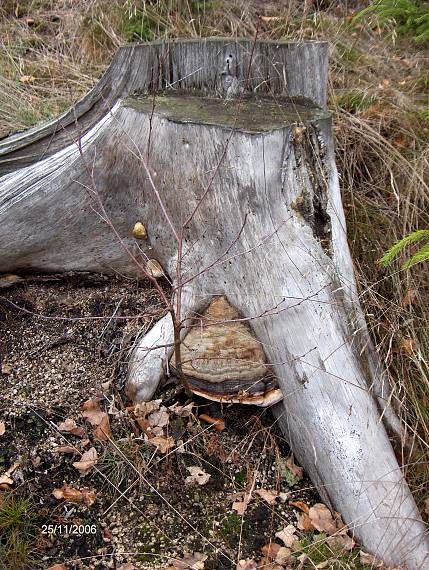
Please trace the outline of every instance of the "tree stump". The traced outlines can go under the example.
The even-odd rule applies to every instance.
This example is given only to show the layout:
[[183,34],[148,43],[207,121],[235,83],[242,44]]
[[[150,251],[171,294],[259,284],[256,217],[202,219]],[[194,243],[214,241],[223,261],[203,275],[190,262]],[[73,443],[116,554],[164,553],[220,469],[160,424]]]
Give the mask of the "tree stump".
[[369,338],[358,299],[346,232],[334,155],[331,117],[326,108],[327,46],[324,42],[283,43],[209,39],[159,43],[121,48],[100,82],[83,100],[57,120],[0,141],[0,271],[89,271],[149,276],[155,282],[162,273],[171,281],[177,317],[168,312],[140,341],[131,357],[127,390],[134,399],[151,398],[171,354],[202,321],[203,314],[215,298],[225,298],[239,316],[229,320],[246,323],[261,346],[284,398],[273,408],[284,434],[324,501],[339,511],[365,549],[391,564],[407,564],[409,569],[428,568],[428,541],[424,525],[397,463],[388,434],[400,434],[400,425],[390,405],[389,390],[383,384],[383,372]]

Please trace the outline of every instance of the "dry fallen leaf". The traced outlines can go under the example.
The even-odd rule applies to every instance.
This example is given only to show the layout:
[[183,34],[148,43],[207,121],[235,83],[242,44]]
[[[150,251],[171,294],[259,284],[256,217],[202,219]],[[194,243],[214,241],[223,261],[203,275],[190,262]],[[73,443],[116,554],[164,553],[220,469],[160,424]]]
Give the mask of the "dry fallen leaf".
[[66,432],[79,437],[83,437],[85,433],[82,427],[78,426],[75,421],[75,420],[68,418],[63,422],[61,422],[58,426],[59,431],[64,432]]
[[242,559],[237,563],[236,570],[256,570],[258,569],[258,565],[256,561],[252,559]]
[[101,387],[103,392],[108,392],[112,384],[112,380],[111,380],[101,383]]
[[193,414],[192,413],[192,409],[196,405],[192,402],[186,405],[182,406],[177,403],[177,402],[171,406],[168,407],[168,410],[176,415],[180,417],[188,417]]
[[83,501],[85,505],[90,506],[95,503],[97,496],[97,495],[96,491],[85,488],[82,491]]
[[55,498],[59,500],[63,499],[67,502],[81,504],[79,503],[84,503],[85,505],[90,506],[96,501],[96,492],[92,490],[86,488],[81,490],[77,489],[65,485],[59,489],[55,489],[52,493]]
[[193,554],[185,554],[182,560],[177,559],[173,561],[171,568],[175,570],[203,570],[205,565],[205,560],[207,560],[208,556],[198,552],[194,552]]
[[159,400],[154,400],[146,402],[142,402],[135,405],[132,410],[134,416],[140,418],[144,418],[151,413],[157,410],[159,410],[162,400],[158,399]]
[[393,141],[394,145],[400,148],[402,148],[406,146],[408,142],[408,139],[403,135],[398,135],[394,137]]
[[82,454],[80,461],[72,463],[74,467],[79,470],[82,476],[86,475],[89,471],[93,468],[97,461],[97,450],[93,447],[89,449],[89,450]]
[[4,435],[5,431],[6,431],[6,429],[4,421],[0,421],[0,436]]
[[67,570],[67,567],[65,565],[61,564],[56,564],[46,569],[49,570]]
[[293,454],[287,459],[286,464],[286,466],[299,481],[303,478],[303,468],[295,464]]
[[281,547],[277,553],[275,560],[275,562],[283,567],[287,564],[291,563],[293,561],[292,554],[292,553],[290,549],[285,547]]
[[414,339],[410,338],[403,338],[400,343],[399,347],[400,351],[404,353],[408,356],[413,356],[415,353],[417,346],[416,342]]
[[359,554],[360,559],[360,563],[363,565],[367,565],[371,566],[372,569],[377,568],[384,568],[384,563],[374,555],[367,553],[361,550]]
[[290,501],[289,504],[290,506],[294,506],[301,510],[303,512],[307,514],[308,514],[309,510],[310,507],[305,503],[302,501]]
[[324,532],[328,534],[333,534],[337,531],[337,527],[330,511],[323,503],[317,503],[309,509],[308,515],[314,528],[321,532]]
[[245,493],[237,493],[232,495],[231,497],[234,501],[232,505],[232,509],[240,516],[243,516],[251,499],[251,492]]
[[197,484],[201,486],[206,484],[210,480],[211,475],[207,473],[197,466],[191,466],[186,468],[189,471],[190,475],[185,479],[185,483],[192,485]]
[[239,516],[243,516],[246,510],[248,503],[249,502],[243,501],[236,501],[232,503],[232,508]]
[[243,516],[245,512],[249,502],[249,498],[245,496],[243,501],[243,496],[240,497],[239,500],[233,501],[232,507],[231,507],[239,516]]
[[19,468],[21,464],[18,460],[18,462],[13,463],[4,474],[0,476],[0,489],[7,489],[9,485],[13,485],[14,481],[11,477],[12,473],[13,473]]
[[86,419],[92,426],[97,426],[102,422],[103,418],[107,414],[99,408],[92,408],[82,412],[82,417]]
[[150,437],[152,437],[152,435],[150,432],[151,428],[148,420],[143,418],[136,418],[136,420],[135,420],[140,429],[144,432]]
[[149,259],[146,263],[146,270],[148,274],[155,278],[159,278],[165,275],[165,273],[160,263],[155,259]]
[[53,489],[52,495],[58,500],[64,499],[69,502],[73,502],[78,503],[82,502],[82,494],[79,490],[69,487],[65,486],[61,489]]
[[14,483],[13,479],[8,476],[8,475],[5,474],[0,476],[0,488],[4,488],[4,486],[14,485],[12,484]]
[[268,570],[284,570],[284,567],[264,556],[260,560],[258,564],[258,569]]
[[[16,283],[24,281],[24,278],[21,277],[17,275],[11,274],[5,274],[0,277],[0,289],[6,288],[10,287]],[[5,374],[9,374],[11,372],[2,372]]]
[[308,515],[304,513],[296,513],[297,519],[297,526],[299,530],[309,531],[315,529]]
[[273,568],[270,563],[274,561],[274,562],[282,567],[286,564],[292,561],[291,550],[282,546],[277,543],[272,542],[265,545],[260,549],[265,558],[268,564],[269,568]]
[[259,490],[255,490],[255,494],[257,494],[258,495],[270,505],[274,505],[277,497],[278,497],[278,492],[274,490],[273,490],[257,489]]
[[153,412],[148,416],[148,420],[149,424],[152,428],[159,427],[161,428],[167,426],[169,422],[169,415],[165,407],[161,406],[159,410]]
[[104,414],[100,422],[94,430],[93,433],[94,438],[99,441],[108,441],[111,436],[111,431],[109,417],[107,413],[102,413]]
[[198,418],[207,423],[213,425],[216,431],[223,431],[225,428],[225,421],[221,418],[215,418],[210,416],[206,414],[201,414]]
[[274,535],[278,538],[283,542],[285,546],[289,548],[293,546],[294,544],[298,542],[298,538],[295,534],[296,530],[297,530],[295,526],[290,524],[281,531],[278,532]]
[[340,513],[333,511],[333,516],[337,530],[337,534],[343,535],[347,535],[348,529],[347,525],[343,521]]
[[94,427],[93,435],[96,440],[103,441],[107,441],[111,436],[110,420],[107,413],[100,409],[100,398],[87,400],[82,407],[83,410],[81,415]]
[[94,398],[86,400],[83,404],[82,406],[82,410],[85,411],[93,409],[100,409],[100,406],[101,398],[97,397],[99,398]]
[[277,554],[281,548],[282,548],[280,544],[273,542],[271,542],[261,547],[261,551],[264,556],[271,560],[275,560]]
[[106,542],[113,540],[113,534],[109,527],[105,527],[103,530],[103,536]]
[[70,454],[74,454],[79,452],[78,450],[70,446],[58,446],[53,449],[52,452],[59,453]]
[[155,445],[161,453],[166,453],[175,446],[175,442],[173,438],[173,437],[156,436],[156,437],[149,439],[149,442]]
[[290,498],[291,494],[290,492],[279,492],[278,496],[281,502],[284,503]]
[[352,551],[356,544],[356,543],[351,537],[346,534],[342,535],[337,535],[331,536],[326,539],[326,543],[333,549],[346,552]]

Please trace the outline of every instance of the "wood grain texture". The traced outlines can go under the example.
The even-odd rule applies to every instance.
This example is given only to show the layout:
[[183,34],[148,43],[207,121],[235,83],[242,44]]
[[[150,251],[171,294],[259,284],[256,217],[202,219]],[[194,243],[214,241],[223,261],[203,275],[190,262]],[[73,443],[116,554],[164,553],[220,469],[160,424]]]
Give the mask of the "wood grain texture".
[[173,342],[173,321],[169,312],[153,326],[149,331],[140,338],[137,346],[133,352],[133,357],[130,361],[128,372],[128,380],[126,388],[127,395],[135,402],[147,401],[151,400],[165,371],[171,351],[171,347]]
[[152,93],[161,90],[173,90],[178,89],[223,96],[225,92],[223,71],[226,59],[231,56],[231,72],[249,92],[268,93],[274,95],[303,96],[326,108],[327,62],[327,43],[318,41],[310,42],[259,42],[254,45],[250,39],[237,39],[207,38],[199,40],[169,40],[144,44],[134,44],[119,48],[111,64],[95,87],[71,109],[56,119],[23,132],[12,135],[0,141],[0,176],[50,156],[70,144],[91,129],[118,101],[135,92]]
[[[428,542],[426,530],[398,465],[380,416],[390,414],[394,426],[396,419],[382,391],[382,371],[368,337],[356,290],[334,157],[332,126],[329,114],[315,107],[305,117],[293,112],[294,101],[280,101],[278,124],[249,130],[227,123],[223,106],[239,104],[219,98],[222,73],[218,70],[211,80],[209,60],[207,79],[198,78],[199,96],[210,94],[210,107],[217,99],[217,120],[196,118],[195,101],[181,119],[171,110],[163,110],[138,104],[140,99],[116,102],[108,113],[100,113],[81,139],[82,156],[76,143],[57,147],[56,152],[36,162],[37,154],[18,161],[20,168],[0,178],[0,271],[39,270],[51,271],[80,270],[139,274],[126,249],[142,260],[156,259],[176,286],[177,247],[171,225],[178,230],[198,203],[208,183],[211,187],[187,227],[184,243],[182,313],[188,324],[217,296],[224,296],[245,318],[280,383],[285,399],[274,408],[284,433],[324,500],[339,510],[365,548],[392,564],[407,564],[410,570],[428,568]],[[148,396],[162,373],[162,360],[171,357],[172,324],[167,316],[140,341],[131,361],[130,378],[153,376]],[[310,83],[324,83],[325,45],[315,43],[306,50],[302,46],[279,48],[279,53],[294,54],[297,95],[314,99],[323,107],[326,84],[311,88]],[[125,83],[144,68],[156,70],[155,55],[165,49],[157,44],[140,53],[142,61],[129,67],[121,76]],[[139,157],[145,157],[152,178],[169,212],[168,224]],[[225,53],[231,43],[200,43],[201,54]],[[6,162],[32,147],[10,141]],[[179,42],[174,46],[184,63],[198,50]],[[132,231],[137,221],[147,229],[147,240],[136,242]],[[122,244],[99,215],[108,216],[122,239]],[[199,77],[195,61],[181,71],[182,84],[190,69]],[[320,76],[309,64],[311,58],[322,61]],[[129,388],[146,390],[147,386],[130,379]],[[280,67],[280,76],[292,72]],[[278,79],[278,90],[285,87]]]

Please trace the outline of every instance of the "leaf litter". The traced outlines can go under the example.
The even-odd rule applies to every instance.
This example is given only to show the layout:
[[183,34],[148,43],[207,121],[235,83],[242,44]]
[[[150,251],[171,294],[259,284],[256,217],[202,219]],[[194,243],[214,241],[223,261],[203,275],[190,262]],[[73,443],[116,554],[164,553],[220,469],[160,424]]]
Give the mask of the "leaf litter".
[[[189,401],[174,385],[150,402],[134,405],[123,404],[110,368],[102,375],[105,358],[95,365],[93,355],[89,360],[88,377],[80,368],[83,356],[100,350],[99,338],[105,322],[77,321],[67,325],[71,338],[85,339],[86,349],[80,356],[72,342],[56,347],[54,342],[60,333],[58,322],[41,322],[29,315],[23,320],[7,320],[16,327],[11,330],[12,346],[28,339],[34,352],[41,334],[43,343],[55,347],[42,353],[53,360],[52,368],[63,362],[64,395],[49,388],[49,382],[59,382],[44,367],[44,358],[33,358],[24,363],[31,373],[26,382],[41,377],[44,381],[32,391],[30,401],[37,414],[21,407],[23,400],[9,398],[12,406],[1,415],[6,428],[2,437],[8,450],[17,446],[0,477],[7,478],[3,488],[13,488],[23,472],[24,484],[39,495],[46,523],[52,519],[53,508],[60,520],[96,524],[97,534],[66,540],[60,535],[52,539],[57,555],[46,554],[45,568],[66,559],[76,561],[85,556],[109,557],[114,551],[118,567],[149,568],[154,561],[160,567],[195,567],[210,570],[227,568],[222,561],[235,561],[231,567],[254,569],[269,562],[269,568],[288,567],[290,555],[298,565],[300,533],[296,519],[297,510],[308,517],[312,532],[320,536],[309,516],[310,509],[321,503],[303,475],[267,412],[257,420],[252,407],[234,406],[225,409],[222,419],[199,401]],[[78,291],[65,284],[26,286],[25,293],[36,311],[45,311],[64,296],[64,305],[85,314],[89,307],[109,302],[110,312],[116,307],[115,290],[129,302],[132,312],[143,311],[135,307],[136,292],[119,283],[106,286],[104,281],[101,286]],[[12,383],[22,365],[13,352],[7,355],[9,377]],[[322,528],[333,521],[318,506],[312,512],[315,524]],[[143,563],[129,553],[137,551],[147,560]],[[6,292],[13,300],[15,292],[12,286]],[[278,544],[270,549],[261,550],[266,544]],[[241,543],[240,561],[237,557],[239,539]],[[298,509],[299,500],[307,512]],[[77,361],[76,371],[69,363]],[[24,465],[15,461],[22,456]],[[30,412],[32,424],[26,422]],[[132,329],[125,325],[124,332]]]

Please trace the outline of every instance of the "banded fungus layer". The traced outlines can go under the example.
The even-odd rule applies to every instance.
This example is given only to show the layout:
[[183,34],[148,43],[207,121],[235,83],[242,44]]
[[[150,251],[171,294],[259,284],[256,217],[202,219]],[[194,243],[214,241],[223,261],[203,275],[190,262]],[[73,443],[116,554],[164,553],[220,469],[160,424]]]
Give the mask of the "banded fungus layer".
[[[281,400],[283,396],[272,370],[268,363],[262,346],[247,323],[243,322],[238,310],[231,305],[224,296],[215,298],[201,316],[195,319],[181,346],[181,373],[193,393],[214,401],[269,406]],[[177,369],[174,354],[171,363],[173,369]]]

